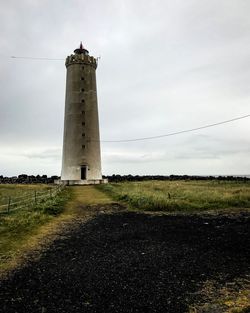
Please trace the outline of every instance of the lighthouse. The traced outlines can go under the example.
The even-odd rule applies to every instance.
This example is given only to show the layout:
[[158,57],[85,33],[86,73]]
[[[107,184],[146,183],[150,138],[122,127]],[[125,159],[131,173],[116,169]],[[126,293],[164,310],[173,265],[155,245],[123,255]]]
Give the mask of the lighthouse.
[[81,43],[79,48],[75,49],[73,54],[67,57],[65,63],[67,71],[66,78],[65,112],[64,121],[63,153],[62,162],[61,183],[70,185],[89,184],[98,184],[106,182],[102,179],[101,164],[100,142],[99,131],[98,107],[97,96],[96,77],[97,59],[89,55],[88,49],[85,49]]

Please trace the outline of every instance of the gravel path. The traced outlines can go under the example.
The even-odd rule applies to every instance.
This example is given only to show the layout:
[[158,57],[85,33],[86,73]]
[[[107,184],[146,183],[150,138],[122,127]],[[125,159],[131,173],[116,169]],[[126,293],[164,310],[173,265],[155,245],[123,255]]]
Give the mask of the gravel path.
[[188,307],[197,297],[197,293],[202,283],[208,279],[220,279],[221,283],[249,273],[248,261],[250,257],[249,244],[249,214],[241,214],[237,216],[216,216],[212,217],[186,216],[160,216],[123,212],[110,213],[106,212],[85,223],[80,223],[55,241],[50,248],[43,252],[40,260],[32,261],[23,268],[18,270],[0,284],[0,295],[1,303],[0,312],[50,313],[111,312],[151,312],[183,313],[188,311]]

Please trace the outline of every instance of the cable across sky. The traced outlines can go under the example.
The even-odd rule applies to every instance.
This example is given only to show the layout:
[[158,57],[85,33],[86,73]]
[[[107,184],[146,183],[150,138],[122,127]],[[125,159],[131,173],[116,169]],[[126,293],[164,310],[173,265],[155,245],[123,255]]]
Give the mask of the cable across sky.
[[12,56],[9,58],[20,59],[24,59],[39,60],[53,60],[51,61],[57,60],[61,61],[65,59],[53,58],[38,57],[34,57],[18,56]]
[[[113,140],[94,140],[92,139],[91,141],[107,143],[119,143],[132,142],[141,141],[152,140],[167,137],[178,135],[186,133],[193,132],[199,130],[213,127],[229,123],[243,119],[250,117],[250,114],[249,114],[241,116],[226,120],[215,123],[209,124],[202,126],[198,127],[169,133],[160,135],[146,137],[136,138],[127,139]],[[36,57],[20,56],[11,56],[11,58],[20,59],[44,60],[56,60],[60,61],[65,59],[53,58]]]
[[[100,140],[100,142],[107,143],[115,143],[130,142],[141,141],[158,139],[160,138],[173,136],[182,134],[192,132],[199,130],[213,127],[228,123],[229,123],[243,119],[250,117],[250,113],[246,115],[237,117],[219,122],[198,127],[184,130],[173,132],[161,135],[147,137],[135,138],[130,139],[114,140]],[[96,140],[91,140],[94,141]]]

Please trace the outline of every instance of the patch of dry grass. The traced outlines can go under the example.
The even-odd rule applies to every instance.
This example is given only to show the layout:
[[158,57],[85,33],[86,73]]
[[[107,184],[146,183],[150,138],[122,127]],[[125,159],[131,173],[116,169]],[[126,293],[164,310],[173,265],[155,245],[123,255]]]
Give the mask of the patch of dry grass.
[[231,313],[245,313],[250,312],[250,281],[248,276],[243,278],[239,278],[233,281],[226,283],[224,287],[218,288],[215,281],[207,281],[204,283],[200,292],[202,299],[206,299],[206,301],[202,303],[192,305],[190,308],[188,313],[218,312]]
[[73,203],[69,202],[67,203],[67,207],[74,206],[78,204],[82,205],[82,204],[86,205],[103,204],[107,204],[112,202],[113,201],[111,197],[98,189],[94,186],[74,186],[72,187],[68,187],[69,189],[73,191],[74,195],[73,200],[72,198]]

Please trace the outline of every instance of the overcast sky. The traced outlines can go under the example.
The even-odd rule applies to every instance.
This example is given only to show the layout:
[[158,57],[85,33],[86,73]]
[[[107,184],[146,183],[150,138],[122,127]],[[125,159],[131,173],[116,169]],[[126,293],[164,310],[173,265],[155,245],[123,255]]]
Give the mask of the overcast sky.
[[[160,135],[197,127],[249,114],[250,88],[250,0],[129,0],[21,0],[1,0],[0,21],[0,175],[37,174],[60,175],[62,150],[66,67],[63,60],[38,60],[14,59],[10,56],[43,57],[65,59],[79,44],[81,40],[92,56],[101,56],[97,72],[100,130],[102,140],[118,140]],[[101,143],[103,174],[188,174],[209,175],[250,174],[250,117],[235,122],[176,136],[147,141],[124,143]]]

